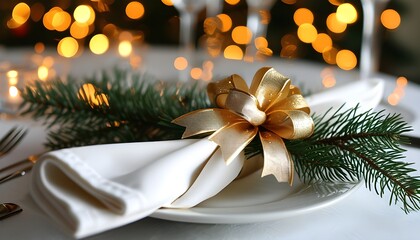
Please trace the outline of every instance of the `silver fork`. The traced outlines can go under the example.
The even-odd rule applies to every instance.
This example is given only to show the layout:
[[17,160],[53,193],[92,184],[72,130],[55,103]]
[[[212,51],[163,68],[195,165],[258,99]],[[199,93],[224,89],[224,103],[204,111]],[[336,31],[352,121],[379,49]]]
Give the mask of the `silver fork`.
[[19,144],[26,134],[28,130],[16,127],[14,127],[8,131],[0,140],[0,158],[7,154]]

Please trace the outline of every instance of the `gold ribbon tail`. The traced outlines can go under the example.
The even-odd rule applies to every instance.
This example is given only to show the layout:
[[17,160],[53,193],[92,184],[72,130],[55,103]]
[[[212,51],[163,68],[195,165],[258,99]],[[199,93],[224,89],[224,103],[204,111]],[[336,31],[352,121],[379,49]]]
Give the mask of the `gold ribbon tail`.
[[276,178],[278,182],[287,182],[291,185],[293,181],[294,173],[294,167],[293,162],[291,158],[281,137],[275,134],[268,131],[260,131],[260,137],[263,149],[264,161],[262,176],[263,177],[267,175],[273,174]]

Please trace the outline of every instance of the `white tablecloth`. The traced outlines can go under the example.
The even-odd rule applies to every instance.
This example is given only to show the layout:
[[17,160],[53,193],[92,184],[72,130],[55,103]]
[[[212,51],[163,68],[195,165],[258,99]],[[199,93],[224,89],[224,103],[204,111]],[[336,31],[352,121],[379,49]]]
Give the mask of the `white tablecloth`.
[[[382,199],[362,186],[347,197],[331,206],[306,214],[275,221],[247,224],[201,224],[177,222],[148,218],[136,222],[89,238],[87,239],[300,239],[417,239],[419,235],[418,226],[420,222],[420,213],[405,214],[398,206],[389,206],[387,195]],[[72,239],[60,230],[35,204],[31,198],[28,191],[30,176],[24,176],[0,185],[0,202],[13,202],[18,204],[23,208],[23,212],[15,216],[0,221],[0,239]],[[272,59],[265,62],[260,62],[243,66],[243,62],[236,61],[228,65],[215,63],[215,70],[222,76],[237,73],[250,79],[260,66],[273,66],[280,72],[302,83],[307,84],[314,89],[321,89],[321,71],[329,66],[295,60],[289,61]],[[379,75],[386,80],[386,88],[382,107],[387,109],[391,112],[401,112],[405,118],[413,127],[412,135],[420,136],[420,113],[417,105],[420,101],[420,86],[409,83],[405,90],[405,96],[397,107],[392,107],[386,104],[386,98],[393,90],[395,86],[395,77],[384,75]],[[28,125],[31,129],[28,136],[21,145],[5,158],[0,160],[0,167],[22,158],[30,154],[42,151],[42,140],[45,136],[42,126],[37,123],[32,123],[26,119],[0,119],[0,134],[4,134],[10,126],[21,124]],[[151,74],[165,78],[172,76],[170,71],[161,71],[164,66],[172,70],[171,62],[174,56],[174,51],[154,49],[144,50],[144,62],[141,68]],[[62,69],[82,75],[90,73],[95,68],[115,65],[118,58],[101,58],[100,65],[92,66],[94,56],[88,55],[69,61],[61,59]],[[357,72],[345,72],[333,68],[334,74],[338,84],[357,78]],[[407,148],[407,161],[415,163],[415,168],[420,170],[420,149]],[[167,60],[162,64],[162,57]]]

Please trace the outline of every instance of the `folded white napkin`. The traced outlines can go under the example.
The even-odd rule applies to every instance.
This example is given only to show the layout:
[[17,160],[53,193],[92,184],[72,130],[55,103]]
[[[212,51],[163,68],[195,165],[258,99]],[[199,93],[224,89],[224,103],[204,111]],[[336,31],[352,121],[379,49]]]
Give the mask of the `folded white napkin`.
[[[231,164],[226,165],[216,144],[206,139],[199,140],[182,140],[136,143],[99,145],[66,149],[50,152],[42,156],[35,165],[32,176],[31,195],[38,205],[56,222],[65,230],[77,238],[82,238],[127,224],[145,217],[162,207],[181,208],[191,207],[215,195],[232,182],[238,175],[244,163],[245,156],[241,153]],[[374,108],[379,102],[382,96],[383,83],[378,80],[368,82],[354,82],[340,88],[328,90],[308,98],[308,104],[316,112],[325,111],[332,107],[337,108],[347,102],[346,107],[351,107],[358,103],[365,109]]]

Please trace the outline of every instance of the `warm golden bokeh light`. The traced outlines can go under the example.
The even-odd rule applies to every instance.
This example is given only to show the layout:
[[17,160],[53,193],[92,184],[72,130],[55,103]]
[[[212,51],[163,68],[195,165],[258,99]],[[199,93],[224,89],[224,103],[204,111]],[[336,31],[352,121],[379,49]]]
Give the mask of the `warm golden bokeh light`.
[[329,2],[333,5],[338,6],[343,3],[344,3],[344,0],[329,0]]
[[230,45],[226,47],[224,51],[224,56],[226,59],[241,60],[243,59],[243,54],[244,56],[242,49],[238,46],[234,45]]
[[17,97],[19,95],[19,91],[17,87],[15,86],[10,86],[9,89],[9,96],[12,97]]
[[232,37],[233,41],[237,44],[249,44],[252,38],[252,33],[249,28],[248,28],[245,26],[236,26],[232,31]]
[[400,96],[396,93],[394,92],[390,94],[387,99],[389,104],[393,106],[399,105],[398,104],[400,100]]
[[51,24],[55,30],[56,30],[60,32],[64,31],[68,29],[71,23],[71,15],[68,13],[64,11],[62,11],[55,13],[53,16]]
[[15,22],[20,25],[24,24],[29,18],[31,13],[30,7],[25,3],[21,2],[21,3],[16,4],[12,11],[12,17]]
[[352,51],[348,50],[341,50],[337,53],[336,60],[337,66],[344,70],[350,70],[356,67],[357,63],[357,59],[356,56]]
[[54,62],[54,57],[50,56],[48,56],[44,58],[42,62],[42,65],[48,67],[46,68],[51,68],[53,66]]
[[398,77],[396,81],[397,87],[405,87],[408,83],[408,79],[405,77]]
[[226,14],[218,14],[217,17],[221,22],[221,27],[220,31],[225,32],[229,31],[232,27],[232,19]]
[[195,80],[199,80],[201,77],[203,72],[201,68],[194,67],[196,68],[192,68],[190,72],[190,74],[191,78]]
[[401,22],[401,18],[398,12],[392,9],[386,9],[386,10],[382,12],[380,19],[383,26],[388,29],[395,29],[399,27]]
[[48,29],[49,30],[55,30],[54,26],[53,25],[53,21],[55,14],[64,11],[59,7],[53,7],[44,15],[43,19],[43,23],[44,27]]
[[97,106],[104,105],[109,106],[109,102],[108,98],[105,94],[97,92],[96,88],[93,84],[89,83],[86,83],[82,85],[83,86],[79,89],[78,96],[79,98],[84,100],[88,102],[92,107]]
[[314,20],[314,16],[312,12],[309,9],[305,8],[300,8],[296,10],[293,16],[294,22],[299,26],[304,23],[307,23],[312,24]]
[[77,6],[73,13],[74,20],[80,23],[86,23],[90,25],[91,24],[95,21],[95,13],[91,6],[85,5],[81,5]]
[[118,46],[118,50],[119,54],[123,57],[128,57],[132,52],[132,45],[130,41],[128,41],[124,40],[126,41],[121,41]]
[[296,3],[298,1],[296,0],[282,0],[283,3],[291,5]]
[[73,22],[70,27],[70,35],[76,39],[82,39],[86,37],[89,33],[89,26],[85,23]]
[[174,65],[175,69],[180,70],[180,71],[185,70],[188,66],[188,62],[186,58],[184,57],[177,57],[174,61]]
[[118,39],[121,41],[130,41],[130,42],[134,40],[133,35],[131,32],[127,31],[123,31],[119,33]]
[[42,66],[42,65],[38,67],[37,73],[38,77],[40,80],[44,80],[44,81],[48,79],[49,74],[49,70],[46,66]]
[[330,88],[336,85],[336,78],[335,78],[333,70],[331,68],[327,67],[328,68],[324,68],[321,72],[322,84],[325,88]]
[[319,33],[321,34],[318,34],[315,40],[315,41],[312,42],[312,46],[317,52],[322,53],[326,50],[327,50],[331,48],[333,43],[331,37],[328,35],[324,33]]
[[61,39],[57,47],[57,52],[62,56],[68,58],[75,56],[78,50],[79,46],[78,41],[71,37],[66,37],[62,39]]
[[45,48],[45,46],[42,42],[38,42],[34,45],[34,49],[35,53],[41,54],[40,53],[44,52]]
[[357,11],[353,5],[349,3],[343,3],[338,6],[336,13],[338,15],[336,15],[338,20],[344,23],[350,24],[356,22],[356,21],[358,17]]
[[230,5],[235,5],[239,3],[241,1],[239,0],[226,0],[224,1]]
[[109,46],[109,41],[106,35],[102,34],[96,34],[96,35],[92,37],[89,43],[89,47],[92,52],[99,55],[104,53],[108,50]]
[[258,49],[267,48],[268,46],[268,42],[266,38],[264,37],[257,37],[254,41],[255,47]]
[[297,34],[299,39],[303,42],[306,43],[311,43],[316,40],[318,33],[315,27],[311,24],[307,23],[302,23],[298,28]]
[[10,78],[17,78],[18,74],[19,73],[15,70],[9,70],[6,74],[7,77]]
[[335,64],[336,64],[336,58],[338,51],[335,47],[332,47],[332,48],[324,50],[324,52],[322,52],[322,55],[325,62],[332,65]]
[[173,6],[173,4],[172,0],[161,0],[163,4],[164,4],[168,6]]
[[347,24],[338,20],[337,17],[336,13],[331,13],[327,18],[326,23],[329,30],[335,33],[342,33],[346,30],[347,26]]
[[126,15],[131,19],[139,19],[144,16],[145,10],[143,4],[140,4],[142,3],[135,1],[131,1],[133,2],[128,3],[125,10]]

